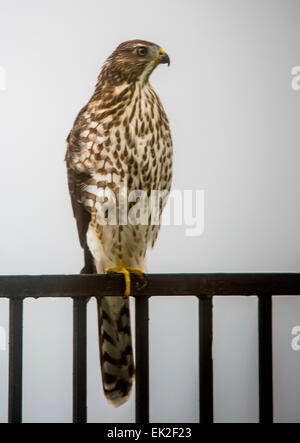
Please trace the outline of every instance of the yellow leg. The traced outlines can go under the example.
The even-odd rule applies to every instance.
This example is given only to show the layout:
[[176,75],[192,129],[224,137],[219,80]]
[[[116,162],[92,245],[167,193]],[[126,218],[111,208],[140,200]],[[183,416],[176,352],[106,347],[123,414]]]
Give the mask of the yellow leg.
[[125,266],[123,262],[119,262],[118,266],[113,268],[108,267],[104,270],[107,272],[117,273],[125,275],[124,276],[125,282],[125,291],[124,295],[126,296],[130,296],[131,292],[131,282],[130,273],[134,274],[143,279],[144,275],[143,271],[137,268],[129,267]]

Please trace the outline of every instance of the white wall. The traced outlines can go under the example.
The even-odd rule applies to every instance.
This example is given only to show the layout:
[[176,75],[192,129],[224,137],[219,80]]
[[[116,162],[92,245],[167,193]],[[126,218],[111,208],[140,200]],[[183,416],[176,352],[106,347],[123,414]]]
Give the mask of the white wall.
[[[205,232],[201,237],[187,238],[184,227],[163,228],[155,250],[149,256],[149,271],[154,272],[299,272],[300,261],[299,210],[299,140],[300,132],[299,117],[300,93],[291,88],[291,68],[300,64],[300,3],[296,0],[181,0],[122,1],[78,0],[0,0],[0,66],[6,70],[6,90],[0,84],[0,176],[1,198],[0,241],[0,274],[77,273],[83,265],[69,200],[64,163],[65,140],[77,113],[90,97],[99,71],[104,60],[121,41],[138,38],[157,42],[170,54],[171,68],[160,67],[153,75],[152,81],[164,104],[172,126],[175,150],[175,166],[174,189],[203,189],[205,193]],[[24,365],[24,420],[29,421],[70,421],[72,376],[71,333],[72,306],[69,301],[28,301],[25,306]],[[196,421],[198,416],[197,345],[196,299],[157,300],[151,300],[151,370],[152,396],[151,415],[153,421]],[[256,299],[215,299],[215,386],[216,420],[221,421],[257,421],[257,362]],[[300,366],[300,352],[291,351],[291,328],[300,322],[300,301],[290,298],[275,301],[275,414],[278,421],[299,421],[300,389],[297,377]],[[89,421],[134,421],[134,399],[119,410],[110,409],[104,401],[100,382],[95,305],[93,300],[89,307]],[[0,352],[0,421],[6,421],[7,351]],[[7,301],[0,301],[0,326],[7,327]]]

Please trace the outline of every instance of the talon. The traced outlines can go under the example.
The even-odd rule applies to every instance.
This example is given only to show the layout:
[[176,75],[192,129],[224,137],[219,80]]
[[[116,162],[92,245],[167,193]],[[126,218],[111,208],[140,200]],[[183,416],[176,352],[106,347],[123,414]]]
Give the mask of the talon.
[[109,267],[108,266],[105,270],[108,274],[109,272],[122,274],[124,275],[125,285],[125,289],[124,296],[127,297],[131,295],[131,282],[130,273],[137,275],[139,278],[144,279],[145,277],[144,272],[138,268],[128,267],[121,263],[120,262],[118,266],[113,268]]
[[139,290],[142,290],[148,286],[149,282],[149,281],[146,275],[144,274],[142,283],[141,284],[139,288]]

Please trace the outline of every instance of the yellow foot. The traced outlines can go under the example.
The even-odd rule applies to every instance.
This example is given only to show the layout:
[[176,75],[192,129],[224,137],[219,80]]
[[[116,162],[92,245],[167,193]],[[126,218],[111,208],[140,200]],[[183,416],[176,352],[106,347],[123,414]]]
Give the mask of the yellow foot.
[[131,292],[131,282],[130,273],[137,275],[140,278],[144,278],[144,272],[138,268],[130,267],[128,267],[121,263],[119,263],[118,266],[113,268],[109,267],[104,270],[108,273],[117,273],[122,274],[124,275],[125,285],[125,291],[124,295],[126,296],[130,296]]

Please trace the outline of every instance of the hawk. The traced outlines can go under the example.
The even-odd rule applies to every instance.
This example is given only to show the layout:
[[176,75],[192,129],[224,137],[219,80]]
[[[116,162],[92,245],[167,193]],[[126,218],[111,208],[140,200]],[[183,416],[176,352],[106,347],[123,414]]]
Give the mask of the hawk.
[[[170,191],[172,176],[172,141],[168,119],[159,98],[149,83],[149,78],[154,69],[160,64],[170,64],[169,56],[156,44],[141,40],[134,40],[121,43],[106,61],[99,75],[95,90],[89,102],[80,112],[68,137],[66,159],[69,189],[81,245],[85,252],[86,265],[82,273],[96,273],[115,272],[123,274],[125,279],[125,293],[123,297],[97,297],[101,370],[104,393],[109,403],[115,407],[122,405],[129,397],[134,376],[134,367],[131,337],[129,302],[131,272],[142,278],[146,268],[146,252],[148,247],[153,247],[158,234],[162,210],[166,199],[159,205],[159,223],[151,224],[150,215],[147,223],[141,224],[129,222],[129,216],[126,223],[102,223],[103,216],[109,212],[110,207],[106,205],[108,200],[106,191],[114,192],[115,197],[114,204],[120,209],[120,196],[118,192],[122,186],[126,185],[126,197],[133,190],[143,191],[150,198],[152,191],[165,191],[167,195]],[[130,204],[125,215],[129,213]]]

